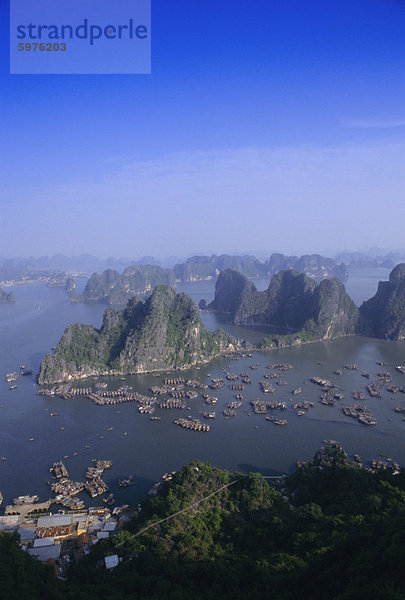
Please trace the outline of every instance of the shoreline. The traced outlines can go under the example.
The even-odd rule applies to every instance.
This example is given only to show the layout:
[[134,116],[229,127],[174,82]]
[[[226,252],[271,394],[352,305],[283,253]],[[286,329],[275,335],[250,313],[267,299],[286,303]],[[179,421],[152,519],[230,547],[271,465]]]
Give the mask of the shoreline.
[[[228,356],[234,356],[238,354],[245,356],[253,352],[262,352],[287,349],[310,344],[333,341],[351,337],[366,338],[371,337],[356,333],[351,334],[344,334],[331,338],[323,338],[311,340],[302,340],[298,339],[291,343],[279,345],[275,345],[272,347],[262,347],[254,346],[248,347],[243,351],[239,349],[232,351],[219,353],[213,356],[209,359],[197,361],[187,365],[142,371],[133,371],[129,372],[113,370],[105,371],[96,371],[90,374],[73,373],[62,379],[45,382],[39,382],[39,372],[35,379],[40,386],[46,386],[67,383],[91,378],[110,377],[125,377],[137,375],[145,375],[155,373],[173,372],[184,371],[205,365],[207,365],[215,359],[220,358],[225,358]],[[405,339],[396,340],[392,340],[380,338],[370,338],[388,342],[405,342]],[[247,340],[240,340],[242,342]]]

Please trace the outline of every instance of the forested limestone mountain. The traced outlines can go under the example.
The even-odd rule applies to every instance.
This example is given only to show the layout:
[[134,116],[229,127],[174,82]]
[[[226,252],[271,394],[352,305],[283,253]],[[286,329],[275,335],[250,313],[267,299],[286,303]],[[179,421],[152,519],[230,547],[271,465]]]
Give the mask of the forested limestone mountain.
[[56,383],[74,378],[108,374],[117,375],[141,373],[184,367],[206,361],[225,351],[232,351],[243,344],[222,331],[208,332],[203,326],[198,311],[191,298],[182,293],[177,295],[171,287],[162,285],[155,288],[152,294],[145,302],[132,298],[124,310],[107,309],[100,329],[84,324],[68,325],[53,354],[47,354],[42,361],[38,379],[41,384]]
[[363,334],[386,339],[397,340],[405,340],[405,263],[400,263],[390,272],[389,281],[379,282],[378,290],[375,296],[363,303],[360,308],[360,314],[361,316],[359,329]]
[[[90,553],[77,564],[73,561],[66,581],[57,580],[50,566],[42,565],[18,548],[15,539],[8,533],[0,532],[0,557],[1,593],[5,600],[29,600],[36,598],[59,600],[207,600],[212,598],[226,600],[365,600],[371,598],[381,600],[403,599],[405,592],[405,572],[402,565],[405,552],[405,472],[394,475],[392,469],[371,471],[354,464],[339,445],[329,445],[317,452],[312,463],[304,464],[274,487],[259,473],[229,472],[200,461],[194,461],[180,469],[171,480],[161,484],[156,495],[145,499],[131,521],[115,535],[94,545]],[[107,572],[104,565],[104,556],[119,555],[120,562],[117,567]]]
[[[233,323],[241,325],[266,325],[282,335],[301,333],[296,340],[309,341],[328,339],[354,333],[358,318],[358,309],[347,294],[342,283],[336,279],[325,279],[318,284],[312,279],[294,270],[281,271],[273,277],[267,290],[258,292],[253,283],[236,271],[229,269],[219,275],[216,285],[215,297],[208,309],[229,314]],[[289,339],[281,339],[277,342],[290,343]]]
[[117,270],[108,269],[100,274],[94,272],[87,283],[82,295],[78,296],[72,296],[71,300],[74,302],[93,302],[97,301],[102,302],[111,306],[120,306],[125,305],[129,298],[133,296],[137,296],[143,298],[150,294],[155,287],[162,284],[174,286],[175,282],[174,276],[171,269],[164,269],[156,265],[133,265],[126,268],[121,275]]

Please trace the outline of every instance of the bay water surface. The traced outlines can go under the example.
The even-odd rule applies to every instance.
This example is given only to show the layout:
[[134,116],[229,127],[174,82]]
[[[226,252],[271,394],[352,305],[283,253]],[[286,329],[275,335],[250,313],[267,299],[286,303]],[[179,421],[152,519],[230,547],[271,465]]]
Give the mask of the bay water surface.
[[[220,391],[211,393],[219,398],[215,420],[208,420],[212,430],[208,433],[186,431],[172,423],[176,417],[189,415],[201,418],[200,411],[211,409],[201,396],[188,402],[185,410],[165,410],[156,408],[157,421],[139,413],[137,403],[100,407],[83,397],[68,400],[37,395],[36,377],[43,355],[57,344],[67,324],[79,322],[100,326],[105,306],[100,304],[71,304],[65,291],[39,283],[12,288],[17,300],[15,304],[0,306],[0,456],[7,459],[0,462],[0,490],[7,505],[19,494],[39,494],[42,501],[51,496],[47,482],[50,478],[49,469],[55,460],[63,460],[73,480],[83,480],[86,469],[94,458],[112,459],[114,466],[103,475],[118,503],[137,504],[164,472],[176,470],[193,459],[208,460],[218,467],[246,472],[251,470],[270,475],[292,472],[297,460],[311,460],[324,439],[336,439],[350,455],[358,453],[366,463],[383,453],[405,466],[405,424],[400,413],[394,411],[395,406],[405,407],[405,394],[384,392],[382,398],[368,398],[364,403],[379,422],[375,427],[368,427],[343,414],[341,406],[354,405],[353,390],[366,391],[368,380],[361,376],[363,370],[374,375],[382,371],[390,371],[394,385],[405,387],[405,377],[394,368],[405,363],[405,343],[353,336],[332,341],[309,344],[298,348],[260,352],[236,359],[220,358],[198,369],[181,372],[181,376],[208,383],[212,377],[224,377],[223,369],[237,374],[248,372],[252,381],[243,391],[244,402],[236,417],[225,418],[221,413],[238,392],[230,390],[228,380]],[[351,273],[345,287],[357,304],[373,295],[380,280],[388,279],[389,269],[362,270]],[[287,419],[288,425],[281,427],[267,421],[264,415],[254,415],[249,402],[256,397],[260,399],[287,401],[288,410],[271,414]],[[150,395],[149,388],[163,381],[164,373],[118,378],[102,378],[111,390],[127,384],[137,391]],[[275,387],[275,395],[262,395],[259,384],[270,371],[265,367],[275,363],[290,363],[294,368],[282,375],[288,385]],[[320,387],[309,381],[313,375],[329,379],[343,388],[344,398],[333,407],[320,404]],[[263,333],[229,325],[217,315],[201,312],[205,326],[211,330],[222,327],[234,335],[257,342]],[[197,306],[201,297],[210,302],[215,291],[213,280],[178,285],[178,289],[191,295]],[[18,370],[21,363],[33,370],[33,375],[18,378],[17,389],[10,391],[4,377],[6,373]],[[305,399],[315,404],[305,415],[298,417],[291,404]],[[123,490],[117,486],[117,479],[133,475],[134,485]],[[358,371],[344,370],[341,376],[334,375],[334,371],[352,362],[359,365]],[[94,386],[96,379],[77,382],[76,387]],[[91,499],[84,493],[80,495],[90,505],[100,504],[100,499]],[[269,280],[255,280],[258,289],[266,289]],[[292,390],[302,386],[302,393],[292,397]],[[389,363],[382,367],[377,362]]]

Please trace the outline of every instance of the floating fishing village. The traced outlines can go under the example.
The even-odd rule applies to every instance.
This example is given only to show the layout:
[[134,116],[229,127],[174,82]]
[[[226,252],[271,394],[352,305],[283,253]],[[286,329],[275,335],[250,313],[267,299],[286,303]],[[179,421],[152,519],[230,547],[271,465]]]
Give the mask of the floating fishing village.
[[[245,416],[265,419],[252,422],[255,430],[263,423],[273,425],[284,428],[296,417],[303,419],[317,404],[328,409],[338,408],[345,417],[363,426],[376,427],[379,423],[367,406],[367,399],[402,398],[392,408],[392,417],[405,421],[405,409],[403,405],[405,385],[394,385],[387,363],[379,362],[375,373],[361,371],[357,364],[346,364],[334,371],[329,378],[314,375],[298,385],[289,385],[288,375],[295,367],[288,363],[273,363],[263,366],[258,362],[247,365],[250,370],[257,373],[254,378],[245,369],[238,373],[229,365],[222,368],[222,376],[212,376],[207,372],[205,381],[184,378],[171,375],[161,376],[161,382],[149,387],[150,394],[140,393],[124,383],[115,389],[107,389],[117,384],[117,378],[109,378],[109,382],[95,381],[83,388],[76,383],[42,387],[35,393],[50,399],[57,397],[68,402],[83,398],[106,410],[128,404],[153,421],[159,422],[163,413],[170,411],[188,413],[184,416],[174,416],[172,424],[190,432],[211,433],[220,414],[224,420],[233,421],[242,412]],[[17,496],[5,509],[4,516],[0,517],[0,529],[19,531],[23,547],[41,560],[57,557],[62,575],[73,547],[78,556],[84,555],[95,542],[117,532],[132,515],[129,505],[118,506],[110,487],[128,488],[136,484],[133,475],[122,476],[111,482],[105,479],[105,473],[112,468],[112,460],[92,459],[80,481],[72,479],[64,461],[67,455],[49,466],[50,479],[46,482],[53,497],[41,503],[37,494]],[[398,474],[401,468],[398,462],[382,452],[380,457],[372,459],[365,464],[359,454],[353,454],[357,467],[371,470],[386,469]],[[357,378],[353,389],[349,390],[338,384],[345,370]],[[148,493],[155,494],[161,485],[173,477],[174,471],[161,476],[161,481],[152,485]],[[19,370],[6,375],[7,384],[14,382],[27,371],[23,364]],[[97,498],[102,498],[101,506],[88,506],[88,502]],[[405,375],[405,365],[397,365],[394,370],[401,375]],[[247,359],[253,355],[241,354],[233,358],[236,365],[239,358]],[[334,440],[321,440],[324,445],[340,445]],[[47,407],[48,414],[56,418],[60,413]],[[59,512],[52,514],[51,506],[59,506]],[[301,466],[306,462],[298,460],[296,465]],[[78,447],[72,456],[77,456],[80,451]],[[91,446],[85,443],[84,447],[87,451]],[[27,441],[36,442],[33,436]]]
[[[220,399],[216,396],[211,396],[206,390],[220,391],[228,380],[227,390],[238,392],[232,401],[228,401],[222,412],[224,417],[235,417],[244,403],[245,386],[251,386],[252,381],[247,372],[231,373],[229,364],[227,368],[223,367],[224,377],[212,377],[208,383],[176,377],[165,377],[160,385],[151,386],[150,391],[152,395],[148,396],[132,390],[131,386],[124,385],[114,390],[107,390],[107,382],[95,382],[94,387],[75,387],[69,384],[64,384],[52,387],[44,387],[37,391],[37,395],[57,396],[65,400],[73,399],[77,396],[84,396],[99,406],[105,406],[129,403],[136,403],[139,412],[148,415],[153,420],[161,420],[154,414],[156,409],[165,410],[191,410],[190,402],[201,397],[207,404],[215,407]],[[314,406],[314,402],[303,399],[299,402],[294,401],[294,397],[304,392],[300,386],[289,391],[287,399],[261,400],[258,396],[249,400],[249,405],[255,415],[267,415],[266,420],[278,425],[288,425],[287,418],[279,419],[267,414],[275,410],[292,412],[299,416],[303,416]],[[384,391],[394,394],[399,392],[405,394],[405,386],[393,385],[390,371],[384,371],[375,373],[361,372],[361,377],[369,381],[363,390],[356,389],[349,393],[353,400],[364,402],[368,396],[381,399]],[[266,395],[278,395],[274,383],[282,388],[288,386],[288,381],[283,378],[294,366],[287,363],[274,363],[265,366],[268,371],[259,382],[259,391]],[[313,375],[309,381],[320,387],[319,403],[325,406],[335,407],[338,402],[342,403],[347,393],[342,387],[328,379]],[[356,419],[362,425],[377,426],[377,421],[364,404],[342,405],[343,415]],[[188,417],[175,419],[172,423],[192,431],[210,432],[210,426],[204,424],[199,418],[188,415]],[[345,365],[340,369],[336,369],[333,374],[338,378],[342,375],[343,370],[357,372],[360,367],[354,363]],[[199,413],[206,419],[216,419],[216,412],[203,410]],[[395,406],[394,413],[405,413],[405,407]],[[405,366],[397,365],[396,371],[405,375]],[[260,363],[249,365],[254,372],[259,369]],[[6,376],[8,382],[10,377],[19,374],[13,373]],[[387,363],[377,362],[380,367]],[[238,357],[252,356],[242,354]]]

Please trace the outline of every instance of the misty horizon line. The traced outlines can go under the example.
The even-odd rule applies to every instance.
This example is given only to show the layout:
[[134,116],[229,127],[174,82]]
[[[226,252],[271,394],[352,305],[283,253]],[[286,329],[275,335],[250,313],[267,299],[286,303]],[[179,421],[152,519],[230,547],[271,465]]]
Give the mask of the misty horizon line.
[[62,251],[50,252],[46,254],[30,255],[18,254],[8,255],[1,253],[0,259],[12,260],[15,259],[30,260],[53,259],[57,257],[61,257],[69,259],[75,259],[83,257],[95,258],[101,261],[137,261],[150,259],[155,261],[173,259],[184,261],[196,256],[205,256],[209,257],[214,256],[246,256],[264,259],[274,254],[281,254],[285,256],[307,256],[318,255],[327,258],[334,258],[346,254],[357,254],[369,257],[384,257],[391,254],[398,255],[405,255],[405,247],[387,247],[383,248],[375,247],[368,248],[348,249],[346,248],[333,252],[319,250],[315,251],[305,250],[299,250],[283,251],[279,249],[266,251],[267,250],[231,250],[229,249],[220,251],[206,250],[195,250],[182,255],[173,254],[163,255],[155,255],[148,253],[136,256],[124,255],[102,255],[84,251],[74,254],[66,254]]

